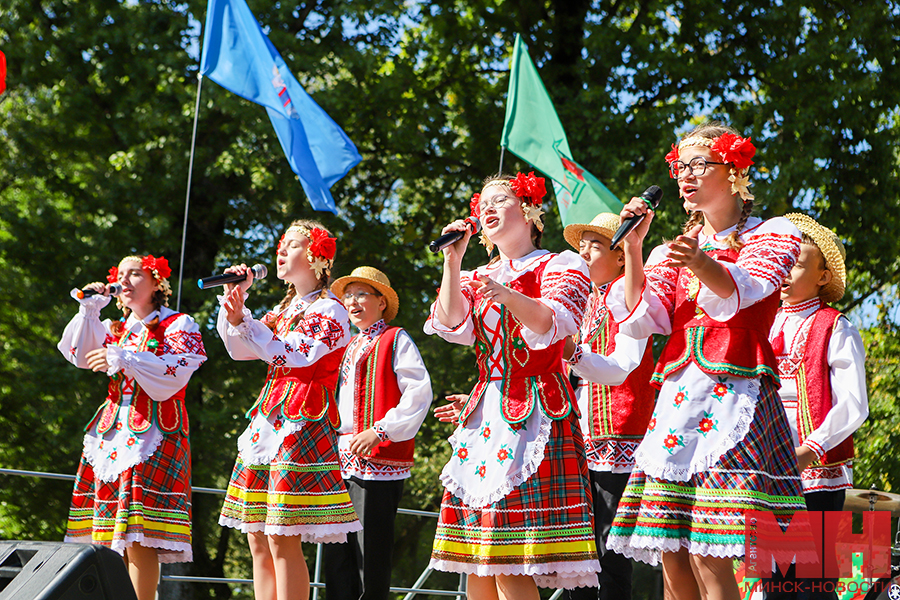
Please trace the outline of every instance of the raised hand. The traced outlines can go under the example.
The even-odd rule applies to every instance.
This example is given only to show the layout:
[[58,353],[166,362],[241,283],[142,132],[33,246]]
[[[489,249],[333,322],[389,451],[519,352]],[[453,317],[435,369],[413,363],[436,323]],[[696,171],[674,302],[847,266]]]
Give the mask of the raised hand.
[[470,397],[466,394],[452,394],[445,397],[451,403],[434,408],[434,415],[442,422],[458,423],[459,416],[463,407]]

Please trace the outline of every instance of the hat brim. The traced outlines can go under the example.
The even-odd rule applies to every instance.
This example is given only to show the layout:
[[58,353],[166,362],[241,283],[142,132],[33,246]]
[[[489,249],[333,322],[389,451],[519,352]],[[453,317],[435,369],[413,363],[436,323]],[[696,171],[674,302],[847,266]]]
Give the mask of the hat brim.
[[572,224],[565,227],[564,232],[564,239],[577,251],[584,232],[589,231],[596,233],[611,240],[616,232],[604,227],[588,224]]
[[840,251],[833,241],[833,233],[810,217],[801,213],[792,213],[784,216],[789,220],[803,233],[807,234],[815,243],[826,260],[826,267],[832,274],[832,280],[820,290],[819,297],[823,302],[830,303],[840,300],[845,293],[846,281],[845,263]]
[[397,293],[390,287],[372,279],[356,276],[344,276],[334,281],[331,286],[331,291],[341,300],[347,286],[353,283],[359,283],[368,285],[377,290],[386,300],[387,305],[383,314],[383,319],[387,322],[392,321],[398,313],[399,307],[399,299]]

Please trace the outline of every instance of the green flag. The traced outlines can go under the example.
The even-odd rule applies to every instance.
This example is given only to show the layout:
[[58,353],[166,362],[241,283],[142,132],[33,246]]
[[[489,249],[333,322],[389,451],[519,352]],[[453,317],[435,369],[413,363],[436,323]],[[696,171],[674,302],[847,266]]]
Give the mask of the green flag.
[[521,38],[517,35],[510,67],[510,76],[505,121],[500,144],[541,171],[552,180],[563,225],[574,223],[587,223],[601,212],[619,213],[624,205],[598,179],[573,160],[565,132],[546,90]]

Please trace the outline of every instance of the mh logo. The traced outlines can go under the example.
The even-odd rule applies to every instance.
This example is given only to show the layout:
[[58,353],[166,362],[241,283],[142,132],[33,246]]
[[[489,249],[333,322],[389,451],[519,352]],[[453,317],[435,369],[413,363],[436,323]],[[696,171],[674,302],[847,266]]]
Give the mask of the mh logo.
[[[782,573],[786,572],[792,561],[796,560],[796,577],[801,578],[851,578],[853,554],[861,554],[863,558],[862,576],[869,578],[890,577],[890,513],[869,511],[862,514],[863,525],[861,533],[853,533],[851,512],[845,511],[820,512],[800,511],[794,513],[788,525],[783,528],[773,513],[761,511],[748,511],[745,516],[745,561],[748,577],[771,578],[773,565],[777,564]],[[900,587],[893,585],[890,591],[891,600],[900,600]],[[787,516],[780,515],[781,522],[786,522]]]

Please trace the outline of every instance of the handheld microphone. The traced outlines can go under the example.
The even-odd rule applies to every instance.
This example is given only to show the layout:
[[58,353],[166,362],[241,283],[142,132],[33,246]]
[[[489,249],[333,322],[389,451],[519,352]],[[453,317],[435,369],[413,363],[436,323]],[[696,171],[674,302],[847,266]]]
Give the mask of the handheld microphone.
[[[452,231],[440,236],[429,244],[429,250],[433,253],[437,253],[461,239],[465,236],[465,231]],[[481,232],[481,224],[478,218],[474,217],[469,217],[465,219],[467,228],[471,230],[473,235]]]
[[[610,249],[615,250],[621,240],[644,220],[646,214],[638,216],[631,216],[623,221],[615,233],[611,241]],[[663,194],[661,188],[656,185],[652,185],[643,192],[640,197],[647,205],[651,209],[656,209]]]
[[[198,280],[198,287],[201,289],[207,289],[229,283],[236,283],[245,281],[247,277],[246,273],[242,274],[226,273],[208,277]],[[264,279],[267,275],[267,267],[262,264],[256,264],[249,270],[253,272],[254,279]]]
[[[102,291],[99,292],[93,289],[81,289],[76,292],[77,299],[82,299],[96,295],[103,295]],[[119,296],[123,290],[121,283],[112,283],[108,285],[109,295],[115,297]]]

